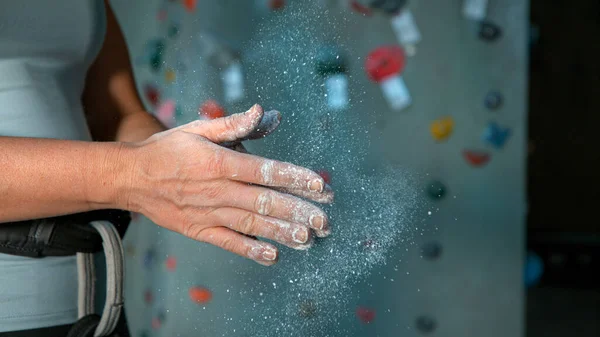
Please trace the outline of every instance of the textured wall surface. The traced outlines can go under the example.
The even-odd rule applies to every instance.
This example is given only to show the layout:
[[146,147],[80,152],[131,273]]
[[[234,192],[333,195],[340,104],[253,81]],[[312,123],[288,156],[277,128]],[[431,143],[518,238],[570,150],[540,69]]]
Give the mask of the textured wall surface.
[[[527,4],[520,1],[489,1],[488,19],[502,29],[500,37],[491,42],[479,38],[480,25],[461,16],[462,1],[412,2],[408,5],[421,34],[421,41],[405,48],[409,53],[402,77],[412,97],[412,105],[400,111],[391,109],[379,84],[372,82],[364,71],[366,56],[377,47],[399,44],[389,16],[379,12],[364,15],[352,10],[344,1],[288,1],[284,9],[271,12],[258,1],[199,1],[195,10],[187,12],[179,1],[112,1],[128,38],[141,92],[149,84],[159,89],[162,102],[172,99],[180,109],[174,116],[178,125],[196,119],[199,105],[213,98],[230,113],[243,111],[256,102],[281,111],[285,118],[280,130],[271,137],[246,145],[254,153],[329,172],[337,203],[324,209],[330,214],[335,233],[305,253],[281,248],[281,263],[269,269],[220,250],[165,231],[141,217],[128,235],[127,312],[134,335],[163,336],[413,336],[429,333],[436,336],[518,336],[523,334],[523,274],[525,198]],[[225,102],[221,69],[211,63],[199,41],[207,36],[214,37],[228,49],[238,51],[244,74],[245,97],[237,102]],[[349,101],[347,109],[337,110],[328,107],[326,77],[317,72],[317,58],[326,46],[335,46],[345,63]],[[144,59],[146,41],[158,37],[164,39],[163,63],[155,73]],[[213,296],[207,303],[193,303],[188,295],[190,287],[200,287]],[[502,105],[491,111],[484,100],[491,91],[502,93]],[[436,130],[452,125],[446,138],[436,140],[431,134],[432,122],[443,120]],[[485,162],[479,167],[466,160],[464,151]],[[509,131],[505,144],[488,136],[502,134],[505,128]],[[179,24],[178,36],[168,37],[171,23]],[[176,81],[166,80],[165,72],[173,69]],[[163,22],[156,19],[161,8],[167,13]]]

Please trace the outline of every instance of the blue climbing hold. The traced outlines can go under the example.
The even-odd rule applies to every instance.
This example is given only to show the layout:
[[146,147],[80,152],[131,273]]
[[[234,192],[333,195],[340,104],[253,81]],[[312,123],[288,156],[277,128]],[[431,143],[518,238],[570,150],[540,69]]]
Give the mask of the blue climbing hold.
[[483,141],[488,143],[498,149],[502,148],[505,144],[509,137],[511,132],[509,128],[504,128],[500,126],[495,122],[491,122],[488,126],[484,131],[483,136]]
[[527,254],[525,269],[524,275],[525,279],[525,283],[526,287],[534,286],[538,283],[542,276],[544,268],[542,258],[535,253],[530,250]]
[[143,262],[145,268],[149,269],[153,267],[155,260],[155,253],[153,249],[148,249],[144,255]]

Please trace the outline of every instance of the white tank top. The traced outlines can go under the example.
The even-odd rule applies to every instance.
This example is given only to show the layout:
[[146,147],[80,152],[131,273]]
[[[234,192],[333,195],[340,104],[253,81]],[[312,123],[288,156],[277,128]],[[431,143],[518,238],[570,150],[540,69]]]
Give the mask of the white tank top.
[[[101,48],[105,30],[105,8],[102,0],[16,0],[12,1],[0,1],[0,136],[38,137],[77,140],[91,140],[83,111],[81,100],[87,70]],[[77,274],[75,257],[54,257],[37,259],[0,254],[0,332],[31,329],[72,323],[77,320]]]

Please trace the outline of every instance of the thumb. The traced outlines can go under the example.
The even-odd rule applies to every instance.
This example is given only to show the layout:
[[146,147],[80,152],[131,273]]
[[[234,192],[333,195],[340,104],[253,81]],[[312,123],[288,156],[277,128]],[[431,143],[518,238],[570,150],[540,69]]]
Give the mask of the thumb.
[[260,105],[256,104],[247,111],[222,118],[206,121],[201,121],[188,124],[184,126],[183,131],[198,134],[206,138],[215,143],[232,142],[246,137],[259,126],[264,114],[263,109]]

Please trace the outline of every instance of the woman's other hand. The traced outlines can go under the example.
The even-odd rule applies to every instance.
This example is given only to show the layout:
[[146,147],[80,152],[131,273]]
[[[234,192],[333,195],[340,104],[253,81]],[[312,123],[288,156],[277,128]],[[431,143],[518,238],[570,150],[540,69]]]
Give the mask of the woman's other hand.
[[143,214],[160,226],[175,231],[193,239],[215,245],[265,265],[272,265],[277,261],[278,252],[275,246],[251,237],[266,238],[296,249],[306,249],[310,247],[313,233],[318,236],[327,236],[330,231],[326,214],[318,207],[291,194],[322,203],[333,202],[333,193],[318,174],[308,169],[289,164],[234,151],[218,144],[232,142],[245,138],[257,128],[264,115],[263,109],[256,104],[247,112],[209,121],[196,121],[152,136],[143,142],[128,144],[124,150],[131,163],[126,191],[119,203],[122,208]]

